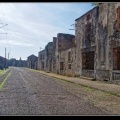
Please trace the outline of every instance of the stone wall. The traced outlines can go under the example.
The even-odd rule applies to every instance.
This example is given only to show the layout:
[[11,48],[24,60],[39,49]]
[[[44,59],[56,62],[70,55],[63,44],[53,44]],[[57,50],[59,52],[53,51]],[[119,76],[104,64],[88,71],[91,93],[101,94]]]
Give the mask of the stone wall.
[[49,42],[45,47],[46,55],[46,64],[45,69],[47,72],[51,72],[52,70],[52,58],[53,46],[53,42]]
[[100,70],[96,70],[96,79],[99,80],[105,80],[109,81],[110,79],[110,70],[102,70],[98,69]]
[[57,37],[53,37],[53,45],[52,58],[52,64],[51,62],[52,66],[52,72],[55,73],[56,73],[56,45]]
[[[63,59],[67,62],[66,59],[67,59],[66,56],[67,58],[67,53],[68,49],[75,47],[76,47],[75,38],[75,36],[70,34],[59,33],[57,34],[56,49],[56,63],[57,67],[56,65],[57,70],[56,68],[56,73],[61,74],[65,74],[63,75],[68,74],[67,72],[66,74],[66,70],[61,70],[60,71],[60,66],[61,58],[61,56],[63,61]],[[67,69],[66,66],[67,63],[65,63],[64,64],[65,69]],[[63,51],[66,53],[61,52]],[[76,54],[76,53],[74,50],[75,54]],[[74,70],[73,73],[74,75]],[[71,71],[70,69],[69,71]],[[67,71],[68,72],[68,69]]]
[[45,69],[46,63],[46,53],[45,49],[41,51],[38,53],[38,69],[41,70],[47,70]]
[[[73,47],[66,50],[63,50],[59,51],[59,66],[61,61],[62,63],[63,61],[63,70],[59,70],[59,73],[63,75],[71,76],[75,76],[75,71],[76,57],[76,47]],[[68,55],[70,51],[70,60],[68,59]]]
[[[118,23],[117,14],[117,10],[120,5],[120,3],[102,3],[98,5],[100,6],[95,7],[80,17],[75,20],[75,36],[70,34],[59,33],[58,32],[57,37],[53,37],[53,42],[48,43],[48,44],[45,49],[45,52],[43,52],[46,56],[44,62],[45,62],[46,70],[54,72],[60,74],[72,76],[77,75],[77,76],[81,75],[89,77],[93,77],[100,80],[106,80],[119,79],[120,74],[118,74],[119,72],[116,73],[113,69],[114,63],[116,56],[113,50],[115,48],[119,46],[120,46],[120,27],[118,31],[118,26],[117,21]],[[94,62],[94,65],[85,69],[83,66],[84,61],[88,63],[91,61],[85,60],[90,57],[84,57],[82,56],[88,56],[90,55],[86,53],[89,52],[94,53],[91,60],[95,61]],[[71,53],[72,61],[68,61],[68,55],[71,50]],[[38,65],[41,66],[40,64],[41,64],[39,60],[38,61]],[[62,64],[63,65],[63,69],[61,69]],[[93,63],[89,64],[88,65],[88,66],[92,64]],[[42,52],[41,53],[38,54],[42,54]],[[82,54],[85,53],[84,55]]]
[[[96,43],[96,32],[98,15],[98,7],[96,7],[91,10],[87,12],[87,13],[75,20],[75,30],[76,46],[76,75],[81,75],[83,74],[82,70],[83,68],[83,64],[82,64],[83,62],[82,53],[85,52],[91,51],[94,46],[95,49],[92,51],[95,51]],[[96,67],[96,61],[94,60],[95,65]],[[96,56],[96,53],[95,54]]]
[[[115,53],[113,53],[113,48],[115,48],[118,46],[120,46],[120,32],[118,29],[117,21],[118,23],[117,14],[117,9],[120,5],[120,3],[103,3],[89,11],[85,14],[79,18],[75,20],[75,26],[76,30],[75,33],[77,45],[76,52],[76,74],[78,74],[82,75],[83,71],[82,70],[83,65],[82,60],[83,60],[82,55],[82,51],[85,51],[86,47],[88,52],[89,51],[90,51],[92,46],[95,46],[94,65],[94,77],[97,79],[103,79],[112,80],[113,78],[113,63],[115,55]],[[92,29],[90,38],[91,42],[90,41],[86,41],[86,29],[85,31],[86,25],[89,23],[91,23],[91,29]],[[85,20],[90,13],[91,17],[89,17],[89,20]],[[117,76],[119,75],[116,72]],[[114,72],[114,76],[116,76],[115,74]],[[115,78],[118,79],[118,77]]]
[[59,32],[57,36],[58,40],[58,51],[63,50],[70,48],[74,46],[76,46],[75,41],[75,36],[70,34],[60,33]]
[[[119,43],[120,38],[118,37],[117,39],[117,36],[119,36],[120,32],[117,32],[117,9],[120,5],[120,3],[104,3],[99,6],[99,10],[98,25],[97,37],[98,39],[97,44],[98,50],[97,57],[98,55],[97,64],[98,62],[97,66],[97,70],[98,69],[102,71],[109,71],[109,80],[112,80],[113,78],[113,62],[114,58],[113,57],[115,56],[113,52],[113,48],[117,47],[118,46],[119,46],[120,41]],[[101,76],[100,73],[96,75],[97,77],[98,78],[102,76],[104,76],[104,72],[101,72]]]
[[27,64],[28,68],[34,69],[38,69],[37,68],[38,57],[32,54],[33,55],[28,56],[27,59]]

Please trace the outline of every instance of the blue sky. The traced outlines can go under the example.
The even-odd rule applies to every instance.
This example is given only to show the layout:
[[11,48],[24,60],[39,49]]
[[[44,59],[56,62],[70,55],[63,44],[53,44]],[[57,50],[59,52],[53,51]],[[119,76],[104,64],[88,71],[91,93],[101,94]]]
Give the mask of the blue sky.
[[[19,59],[20,57],[24,60],[26,60],[29,55],[33,54],[37,56],[38,56],[38,52],[40,51],[40,46],[43,50],[47,43],[52,41],[54,36],[55,37],[56,37],[58,33],[67,33],[75,35],[75,31],[73,30],[68,30],[74,28],[70,25],[75,23],[75,19],[76,19],[94,7],[89,3],[83,3],[79,2],[75,3],[71,2],[57,3],[48,3],[50,2],[42,3],[35,3],[31,2],[33,3],[0,3],[0,33],[7,33],[7,35],[5,34],[0,34],[0,56],[5,56],[5,46],[7,49],[7,54],[10,53],[10,58],[14,58]],[[1,26],[4,25],[9,24],[7,26],[3,27]]]

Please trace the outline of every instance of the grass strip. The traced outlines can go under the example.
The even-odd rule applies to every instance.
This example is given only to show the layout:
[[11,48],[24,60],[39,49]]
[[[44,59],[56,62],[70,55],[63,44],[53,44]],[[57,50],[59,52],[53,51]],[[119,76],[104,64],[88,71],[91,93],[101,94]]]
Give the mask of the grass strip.
[[8,74],[5,79],[4,79],[0,85],[0,90],[2,90],[8,78],[11,74],[11,72],[9,73]]
[[0,70],[0,76],[4,75],[9,69],[10,71],[10,68],[9,68],[5,70]]

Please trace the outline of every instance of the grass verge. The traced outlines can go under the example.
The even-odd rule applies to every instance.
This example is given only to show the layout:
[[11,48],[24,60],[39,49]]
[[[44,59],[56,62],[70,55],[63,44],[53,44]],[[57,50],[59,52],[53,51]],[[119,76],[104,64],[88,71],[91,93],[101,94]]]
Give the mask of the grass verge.
[[0,70],[0,76],[4,75],[9,69],[10,71],[10,68],[5,70]]
[[0,85],[0,90],[2,90],[7,80],[11,73],[12,72],[8,73],[8,74],[5,79],[4,79]]

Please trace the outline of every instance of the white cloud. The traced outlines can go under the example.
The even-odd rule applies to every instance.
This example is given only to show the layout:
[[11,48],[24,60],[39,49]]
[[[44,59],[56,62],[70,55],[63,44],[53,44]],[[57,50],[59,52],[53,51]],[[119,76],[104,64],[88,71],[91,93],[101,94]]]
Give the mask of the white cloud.
[[[22,48],[22,46],[26,49],[25,47],[33,49],[33,52],[36,52],[34,48],[39,49],[39,47],[40,47],[44,48],[47,43],[51,41],[52,41],[53,37],[57,37],[57,33],[74,33],[74,31],[69,31],[70,24],[71,25],[74,21],[75,17],[74,15],[78,16],[78,13],[82,12],[82,11],[81,7],[76,6],[75,8],[76,4],[68,3],[2,3],[0,7],[0,12],[1,12],[0,16],[0,20],[3,22],[9,24],[4,29],[0,29],[0,32],[6,32],[7,30],[7,40],[5,35],[0,36],[0,46],[5,46],[3,45],[10,46],[12,50],[12,46],[21,46]],[[13,49],[16,51],[20,51],[19,48],[19,47],[17,49],[14,47]],[[25,54],[24,52],[24,56],[25,58]]]

